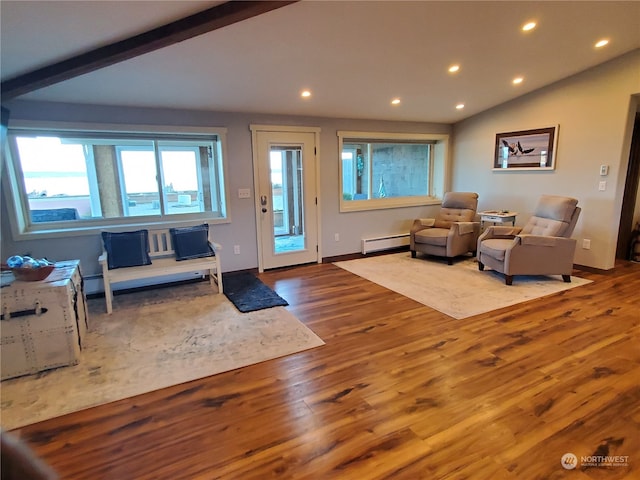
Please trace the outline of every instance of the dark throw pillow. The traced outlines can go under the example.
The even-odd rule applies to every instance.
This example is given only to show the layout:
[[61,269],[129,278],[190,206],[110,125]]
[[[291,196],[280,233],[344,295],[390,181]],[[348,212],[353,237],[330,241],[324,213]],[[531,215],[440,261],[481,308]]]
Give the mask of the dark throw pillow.
[[148,230],[138,230],[140,231],[124,232],[120,233],[102,232],[103,243],[108,256],[108,269],[112,269],[144,265],[148,265],[152,263],[149,255]]
[[209,224],[204,224],[190,227],[174,228],[170,229],[173,247],[178,261],[183,260],[213,256],[215,255],[208,240],[208,236]]

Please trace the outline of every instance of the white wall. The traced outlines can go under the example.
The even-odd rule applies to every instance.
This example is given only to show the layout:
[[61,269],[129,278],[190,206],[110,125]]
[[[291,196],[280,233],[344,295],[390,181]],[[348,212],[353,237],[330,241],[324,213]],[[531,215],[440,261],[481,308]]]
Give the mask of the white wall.
[[[321,246],[323,258],[359,252],[361,247],[360,241],[363,236],[408,232],[413,219],[432,215],[434,207],[414,207],[362,212],[339,213],[339,189],[338,130],[427,133],[451,133],[451,126],[438,124],[293,117],[257,114],[238,114],[214,112],[63,104],[17,101],[9,105],[12,120],[26,120],[199,126],[227,127],[228,184],[230,191],[230,223],[212,226],[212,233],[223,248],[221,259],[223,272],[254,268],[258,267],[255,217],[253,193],[253,169],[250,124],[294,125],[320,127],[320,168]],[[44,256],[57,260],[76,258],[81,260],[85,276],[99,273],[97,258],[101,250],[101,241],[97,234],[80,237],[58,238],[43,240],[13,241],[6,213],[6,201],[3,193],[1,218],[2,257],[29,252],[38,257]],[[251,199],[238,199],[238,188],[249,188],[253,194]],[[240,245],[241,255],[233,255],[233,245]],[[335,242],[334,233],[339,233],[340,241]]]
[[[517,224],[522,224],[529,218],[540,194],[556,194],[578,198],[582,213],[573,236],[579,240],[574,263],[601,269],[609,269],[614,266],[619,220],[636,103],[634,95],[640,93],[640,51],[636,51],[503,105],[477,115],[454,126],[453,176],[452,190],[479,192],[479,209],[507,209],[519,212]],[[492,171],[495,137],[496,133],[545,127],[559,124],[559,133],[555,171],[542,172],[518,171]],[[604,177],[599,176],[599,167],[603,164],[609,165],[609,175]],[[584,238],[591,239],[591,250],[581,249]],[[598,183],[604,179],[607,183],[606,191],[598,191]]]

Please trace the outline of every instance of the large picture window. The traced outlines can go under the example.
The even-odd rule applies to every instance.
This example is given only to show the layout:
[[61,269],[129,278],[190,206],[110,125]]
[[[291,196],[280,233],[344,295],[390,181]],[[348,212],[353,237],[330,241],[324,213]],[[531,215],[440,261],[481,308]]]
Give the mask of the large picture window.
[[17,223],[21,233],[99,227],[105,225],[130,225],[134,224],[199,220],[215,221],[227,218],[224,182],[223,132],[173,133],[169,131],[145,133],[132,131],[104,132],[73,130],[38,130],[31,128],[10,128],[8,134],[10,153],[7,171],[10,177]]
[[352,132],[338,132],[339,141],[341,196],[340,203],[341,211],[363,210],[421,205],[438,202],[444,189],[444,174],[446,163],[446,147],[449,138],[445,135],[407,134]]

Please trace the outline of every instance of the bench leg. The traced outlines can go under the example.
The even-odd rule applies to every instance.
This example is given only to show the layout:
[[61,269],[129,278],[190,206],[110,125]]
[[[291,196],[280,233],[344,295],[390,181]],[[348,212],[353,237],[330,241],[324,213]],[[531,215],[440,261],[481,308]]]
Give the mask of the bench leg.
[[218,285],[217,286],[219,295],[223,293],[222,275],[220,263],[220,259],[217,255],[214,257],[215,261],[215,278],[214,275],[214,269],[209,270],[210,280],[212,287],[214,282]]
[[222,294],[223,292],[223,286],[221,277],[221,273],[218,267],[217,269],[216,267],[215,274],[214,276],[214,271],[212,268],[210,271],[210,281],[211,285],[217,284],[218,292],[218,293]]
[[110,283],[106,278],[104,281],[105,300],[106,302],[106,309],[108,314],[112,314],[112,301],[113,297]]

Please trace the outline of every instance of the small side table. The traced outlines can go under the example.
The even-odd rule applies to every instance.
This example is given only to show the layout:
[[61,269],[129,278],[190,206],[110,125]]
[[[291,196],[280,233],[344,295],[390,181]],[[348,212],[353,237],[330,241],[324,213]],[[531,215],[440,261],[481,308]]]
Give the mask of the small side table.
[[490,222],[494,224],[504,224],[510,222],[515,226],[515,222],[518,212],[504,211],[497,211],[493,210],[491,211],[487,211],[479,212],[481,219],[481,228],[485,228],[484,227],[485,222]]

